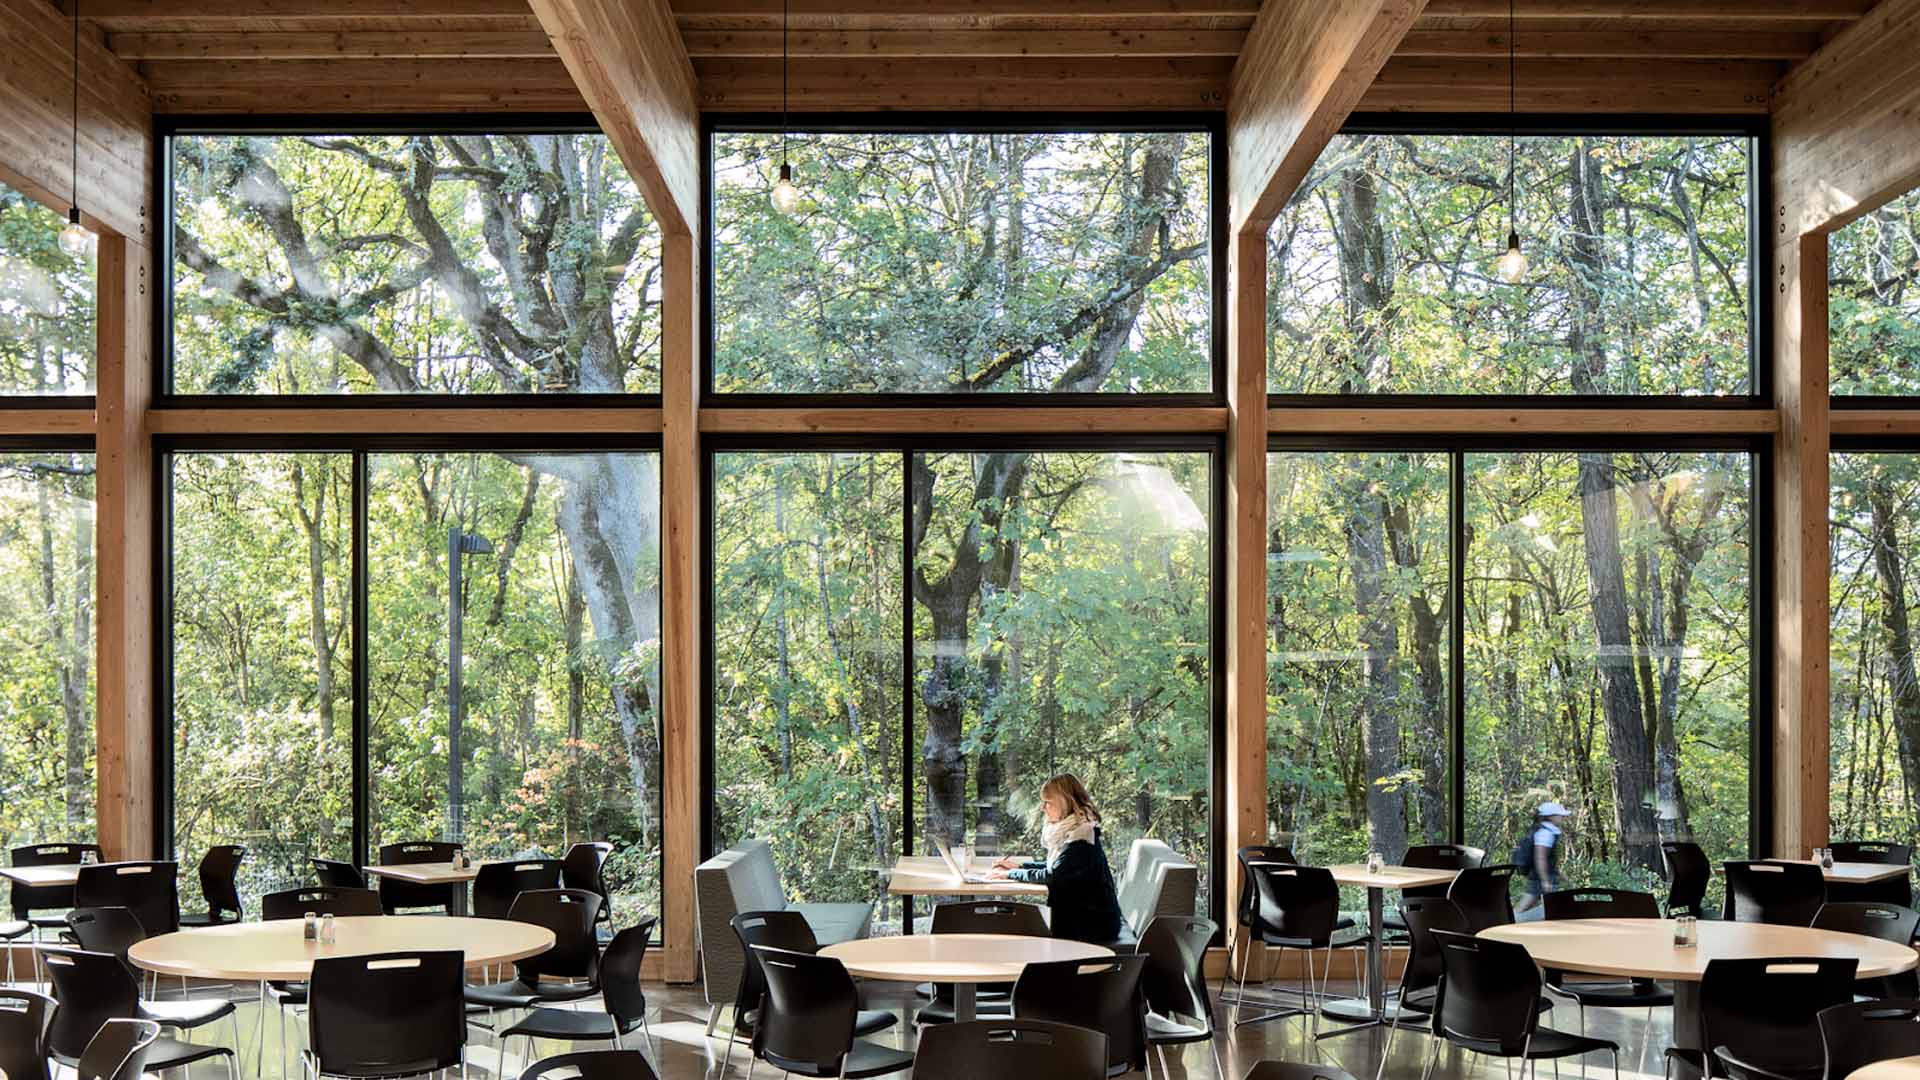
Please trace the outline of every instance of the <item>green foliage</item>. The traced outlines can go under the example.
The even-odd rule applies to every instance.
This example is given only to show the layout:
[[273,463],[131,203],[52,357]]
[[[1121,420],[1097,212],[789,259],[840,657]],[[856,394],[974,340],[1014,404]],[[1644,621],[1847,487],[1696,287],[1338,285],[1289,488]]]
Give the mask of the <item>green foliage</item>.
[[1904,396],[1920,392],[1920,253],[1920,191],[1916,189],[1832,233],[1829,245],[1829,313],[1831,390],[1834,395],[1871,395]]
[[96,271],[92,249],[78,256],[66,254],[57,241],[65,222],[60,215],[0,182],[0,394],[84,395],[93,393]]

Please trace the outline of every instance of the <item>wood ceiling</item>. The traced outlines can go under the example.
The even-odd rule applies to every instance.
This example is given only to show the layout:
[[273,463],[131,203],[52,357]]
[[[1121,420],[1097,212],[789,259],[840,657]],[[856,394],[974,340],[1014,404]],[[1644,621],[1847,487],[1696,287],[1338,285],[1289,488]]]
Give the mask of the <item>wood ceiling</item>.
[[[791,0],[791,95],[794,109],[1215,109],[1224,106],[1228,78],[1261,0]],[[394,112],[421,109],[579,110],[583,102],[524,0],[81,0],[83,17],[150,80],[159,112]],[[1790,66],[1869,10],[1874,0],[1519,0],[1515,47],[1522,109],[1584,111],[1765,112],[1770,88]],[[1495,111],[1507,108],[1507,0],[1431,0],[1360,106],[1365,110]],[[781,0],[671,0],[675,19],[699,80],[701,106],[712,111],[773,110],[781,104]]]

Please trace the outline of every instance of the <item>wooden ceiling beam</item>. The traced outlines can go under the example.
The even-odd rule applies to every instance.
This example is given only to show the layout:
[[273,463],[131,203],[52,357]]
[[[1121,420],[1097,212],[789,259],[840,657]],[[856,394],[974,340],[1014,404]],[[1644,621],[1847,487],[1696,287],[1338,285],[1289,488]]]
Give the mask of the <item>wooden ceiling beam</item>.
[[542,31],[432,31],[141,33],[115,33],[107,36],[108,49],[127,61],[399,59],[483,59],[552,58],[556,55],[549,37]]
[[[385,22],[415,19],[441,19],[492,16],[527,16],[527,0],[80,0],[83,17],[114,28],[134,26],[144,22],[187,22],[232,26],[270,22],[277,19],[378,20]],[[57,0],[63,11],[70,12],[73,0]]]
[[[1590,31],[1521,31],[1513,36],[1514,55],[1522,59],[1579,59],[1583,58],[1764,59],[1800,60],[1812,54],[1822,42],[1815,33],[1782,31],[1704,33],[1649,30]],[[1497,30],[1438,30],[1416,29],[1405,36],[1394,54],[1398,57],[1475,58],[1508,56],[1509,37],[1504,28]]]
[[1311,0],[1266,0],[1232,75],[1228,106],[1229,152],[1228,185],[1231,229],[1234,233],[1265,232],[1326,145],[1357,104],[1426,5],[1426,0],[1346,0],[1334,6]]
[[[934,57],[1019,58],[1237,56],[1246,38],[1245,32],[1230,30],[1102,30],[1020,31],[990,30],[936,31],[889,30],[801,31],[788,35],[791,56],[803,58],[930,58]],[[692,58],[749,59],[778,59],[782,54],[782,33],[777,30],[682,30],[687,50]]]
[[[1826,22],[1858,19],[1874,6],[1874,0],[1517,0],[1517,17],[1528,19],[1589,19],[1600,18],[1657,21],[1671,19],[1728,19],[1789,22]],[[1427,9],[1428,18],[1463,17],[1507,19],[1509,12],[1508,0],[1432,0]]]
[[497,59],[457,65],[443,60],[376,59],[284,60],[271,63],[247,60],[146,61],[139,65],[153,91],[155,111],[169,115],[214,114],[469,112],[584,112],[587,105],[568,70],[556,57],[541,59]]
[[697,80],[665,0],[530,0],[532,6],[592,110],[632,174],[663,233],[670,238],[696,234],[702,206]]
[[770,17],[778,21],[785,10],[797,26],[801,20],[895,17],[914,22],[940,18],[1046,17],[1106,20],[1118,16],[1250,16],[1261,10],[1261,0],[917,0],[909,4],[896,0],[672,0],[675,17],[756,19]]
[[[1660,58],[1636,60],[1610,59],[1520,60],[1514,101],[1521,112],[1722,114],[1767,114],[1772,84],[1784,68],[1783,62],[1767,60],[1693,60]],[[1382,67],[1357,108],[1369,112],[1505,112],[1509,106],[1508,63],[1504,57],[1483,59],[1396,57]]]
[[[1110,59],[1089,57],[1035,62],[1020,59],[954,58],[933,64],[911,59],[806,59],[791,64],[791,106],[806,111],[965,110],[1216,110],[1223,107],[1233,60],[1227,57]],[[700,82],[700,108],[715,112],[776,111],[781,107],[781,64],[779,60],[700,59],[694,63]]]

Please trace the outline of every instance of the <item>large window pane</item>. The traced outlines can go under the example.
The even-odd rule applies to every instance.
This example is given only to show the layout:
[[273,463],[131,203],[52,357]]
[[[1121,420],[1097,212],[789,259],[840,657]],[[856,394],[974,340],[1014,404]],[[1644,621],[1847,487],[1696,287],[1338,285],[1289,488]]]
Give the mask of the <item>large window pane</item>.
[[[713,136],[715,350],[713,386],[722,393],[1204,392],[1211,386],[1210,213],[1208,136],[1205,132],[1011,133],[839,133],[793,136],[723,132]],[[769,201],[785,145],[803,195],[795,213],[783,215]]]
[[66,252],[58,241],[66,221],[58,214],[0,182],[0,395],[86,395],[94,392],[96,270],[93,244],[77,255]]
[[1529,828],[1536,805],[1551,798],[1576,811],[1561,869],[1568,884],[1651,884],[1662,868],[1661,839],[1693,839],[1717,862],[1748,850],[1752,565],[1751,457],[1744,453],[1636,452],[1470,453],[1466,455],[1466,837],[1504,862]]
[[1915,799],[1920,789],[1920,675],[1916,674],[1913,633],[1915,536],[1913,524],[1920,499],[1920,455],[1859,453],[1833,455],[1831,481],[1831,619],[1830,834],[1835,839],[1880,839],[1913,843],[1920,835]]
[[257,394],[659,392],[658,233],[625,169],[599,134],[462,134],[428,135],[176,135],[169,140],[174,265],[171,269],[173,385],[180,393]]
[[[888,873],[901,852],[904,794],[901,772],[902,458],[898,453],[719,453],[713,460],[713,805],[716,848],[759,836],[770,840],[789,897],[803,901],[883,900]],[[880,908],[875,927],[898,926]]]
[[[352,859],[351,455],[336,453],[183,453],[171,455],[171,635],[175,856],[190,869],[213,844],[240,844],[250,852],[239,877],[246,910],[257,913],[260,894],[310,882],[310,857]],[[204,910],[197,877],[189,871],[180,880],[183,910]]]
[[1270,390],[1290,394],[1581,394],[1733,395],[1750,393],[1750,171],[1753,140],[1739,136],[1522,136],[1518,141],[1513,176],[1518,202],[1516,227],[1531,267],[1516,285],[1495,274],[1508,234],[1509,141],[1505,136],[1442,134],[1343,135],[1332,141],[1269,235]]
[[1911,395],[1920,392],[1920,190],[1915,190],[1865,215],[1831,234],[1829,246],[1831,392],[1835,395]]
[[[915,746],[920,749],[915,789],[920,852],[932,854],[931,837],[967,838],[983,853],[1039,851],[1039,790],[1050,774],[1073,771],[1085,782],[1104,818],[1106,848],[1117,874],[1135,837],[1157,837],[1200,866],[1210,865],[1212,669],[1212,458],[1204,453],[995,452],[918,453],[913,457]],[[1200,911],[1206,910],[1204,873]]]
[[94,838],[96,808],[94,718],[94,456],[90,453],[72,452],[0,453],[0,791],[0,847]]
[[[370,813],[373,845],[420,839],[462,839],[473,857],[560,856],[575,842],[610,839],[616,846],[606,868],[617,924],[660,911],[659,458],[653,453],[395,453],[369,458]],[[457,682],[449,658],[461,661]]]
[[1371,849],[1397,861],[1409,845],[1445,843],[1451,834],[1449,658],[1450,650],[1448,459],[1442,453],[1283,453],[1269,456],[1268,604],[1268,817],[1271,842],[1290,844],[1300,857],[1316,864],[1359,861]]

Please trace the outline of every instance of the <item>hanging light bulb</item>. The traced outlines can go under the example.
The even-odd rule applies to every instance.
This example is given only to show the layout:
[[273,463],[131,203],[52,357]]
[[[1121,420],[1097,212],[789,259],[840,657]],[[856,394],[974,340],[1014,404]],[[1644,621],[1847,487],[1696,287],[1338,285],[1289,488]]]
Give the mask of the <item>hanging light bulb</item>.
[[1496,271],[1501,280],[1510,284],[1517,284],[1525,277],[1529,264],[1521,246],[1517,228],[1517,161],[1516,40],[1516,0],[1509,0],[1509,87],[1510,109],[1508,206],[1510,229],[1505,253],[1497,260]]
[[92,234],[82,225],[78,207],[69,207],[68,222],[58,235],[58,242],[61,249],[70,256],[79,257],[87,253],[93,240]]
[[1497,271],[1500,278],[1510,284],[1519,283],[1525,276],[1529,265],[1528,260],[1521,247],[1517,231],[1509,233],[1507,249],[1499,259],[1497,265]]
[[71,199],[67,216],[68,222],[58,235],[59,246],[69,256],[80,257],[88,251],[92,241],[92,234],[82,225],[81,212],[77,205],[78,167],[78,106],[80,50],[80,0],[74,0],[72,18],[72,118],[71,141],[72,162],[71,183]]
[[776,210],[783,214],[792,214],[798,206],[800,193],[792,178],[792,170],[787,157],[789,60],[788,36],[789,26],[789,0],[783,0],[782,27],[782,97],[781,144],[782,159],[778,178],[771,192],[771,201]]
[[772,189],[771,200],[774,207],[783,214],[792,214],[797,207],[800,197],[799,188],[793,183],[790,163],[782,162],[778,179]]

